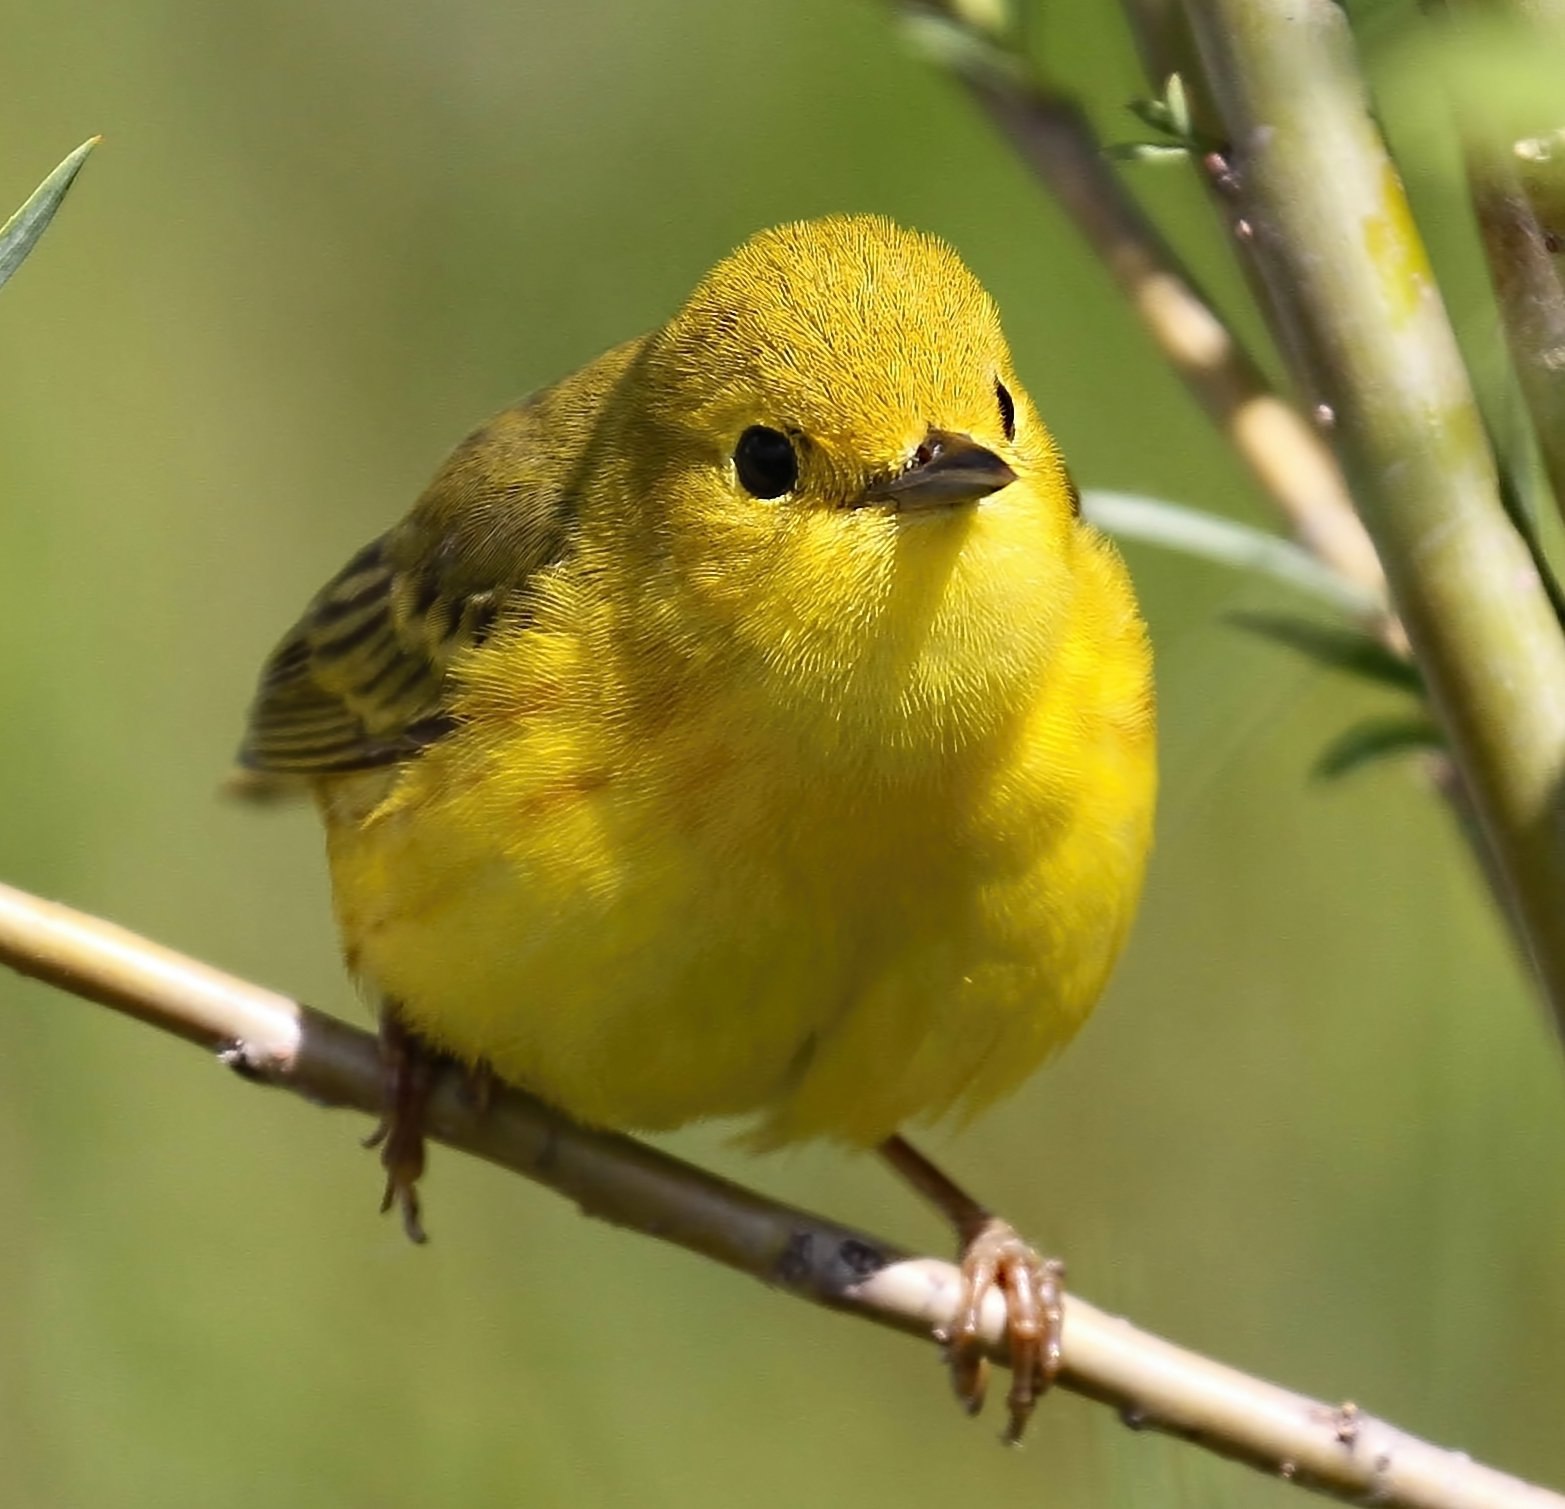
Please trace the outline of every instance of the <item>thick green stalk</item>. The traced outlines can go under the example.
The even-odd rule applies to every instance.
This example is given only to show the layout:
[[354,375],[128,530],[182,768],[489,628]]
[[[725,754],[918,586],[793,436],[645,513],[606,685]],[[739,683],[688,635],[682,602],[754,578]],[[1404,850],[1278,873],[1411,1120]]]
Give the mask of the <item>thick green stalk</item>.
[[1558,1024],[1565,1028],[1565,642],[1528,550],[1504,513],[1494,464],[1461,359],[1401,185],[1370,114],[1346,18],[1335,0],[1185,0],[1206,78],[1227,136],[1235,233],[1254,257],[1274,328],[1310,401],[1343,460],[1440,718],[1444,724]]

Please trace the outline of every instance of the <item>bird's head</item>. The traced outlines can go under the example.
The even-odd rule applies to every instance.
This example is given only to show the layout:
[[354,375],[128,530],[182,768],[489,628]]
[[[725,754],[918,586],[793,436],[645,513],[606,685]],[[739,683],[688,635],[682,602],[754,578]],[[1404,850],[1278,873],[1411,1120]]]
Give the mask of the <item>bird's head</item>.
[[974,658],[987,655],[1001,668],[1011,651],[1046,632],[1068,582],[1067,554],[1075,530],[1074,493],[1049,434],[1018,382],[993,301],[949,246],[878,217],[858,216],[792,224],[757,235],[714,268],[668,325],[650,337],[627,376],[624,448],[662,559],[693,612],[788,675],[823,667],[844,698],[863,695],[863,680],[938,700],[942,684],[983,678]]

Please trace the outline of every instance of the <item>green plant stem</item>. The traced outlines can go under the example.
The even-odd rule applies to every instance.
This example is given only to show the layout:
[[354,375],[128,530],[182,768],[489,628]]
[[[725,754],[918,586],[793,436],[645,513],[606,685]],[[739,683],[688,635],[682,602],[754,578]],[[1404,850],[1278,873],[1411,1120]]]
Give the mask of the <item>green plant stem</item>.
[[[961,1293],[952,1264],[909,1255],[879,1238],[773,1201],[621,1136],[583,1129],[525,1094],[499,1086],[480,1109],[456,1072],[446,1072],[434,1084],[426,1115],[432,1137],[564,1194],[589,1215],[678,1245],[794,1296],[923,1338],[952,1321]],[[1161,1430],[1317,1492],[1390,1509],[1565,1509],[1565,1498],[1399,1432],[1351,1404],[1329,1405],[1283,1389],[1168,1343],[1073,1296],[1067,1300],[1062,1386],[1112,1406],[1132,1428]],[[93,917],[0,884],[0,964],[122,1012],[207,1050],[245,1078],[292,1091],[313,1104],[380,1112],[385,1080],[378,1045],[368,1033]],[[1004,1301],[991,1292],[983,1313],[982,1347],[993,1361],[1006,1360]]]
[[1325,416],[1391,585],[1392,595],[1468,788],[1557,1023],[1565,1028],[1565,639],[1529,553],[1503,510],[1495,467],[1451,330],[1400,183],[1369,112],[1345,14],[1335,0],[1185,0],[1203,70],[1230,144],[1234,230],[1254,258],[1274,328],[1307,398]]

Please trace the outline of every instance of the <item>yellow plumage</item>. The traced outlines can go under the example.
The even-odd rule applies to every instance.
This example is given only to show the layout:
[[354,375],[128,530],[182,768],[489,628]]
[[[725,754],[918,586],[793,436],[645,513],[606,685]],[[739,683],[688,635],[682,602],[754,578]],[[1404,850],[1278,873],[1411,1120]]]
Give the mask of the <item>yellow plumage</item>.
[[1081,519],[1053,441],[1017,382],[992,303],[949,248],[878,219],[855,216],[764,232],[717,267],[668,326],[616,350],[494,420],[460,448],[405,522],[363,553],[317,599],[267,668],[242,759],[257,771],[311,781],[325,816],[339,921],[351,967],[422,1036],[592,1123],[633,1130],[748,1113],[762,1143],[820,1135],[871,1145],[911,1121],[979,1107],[1010,1090],[1078,1027],[1101,993],[1135,907],[1149,842],[1154,788],[1153,703],[1146,635],[1117,553]]

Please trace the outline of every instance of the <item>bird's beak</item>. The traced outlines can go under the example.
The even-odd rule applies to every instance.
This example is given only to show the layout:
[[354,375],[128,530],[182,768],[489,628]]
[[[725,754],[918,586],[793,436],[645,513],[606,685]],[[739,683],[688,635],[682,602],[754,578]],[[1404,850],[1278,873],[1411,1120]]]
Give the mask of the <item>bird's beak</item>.
[[854,507],[886,502],[906,512],[976,501],[1016,481],[1014,471],[1003,459],[965,435],[931,430],[901,474],[874,480],[854,503]]

